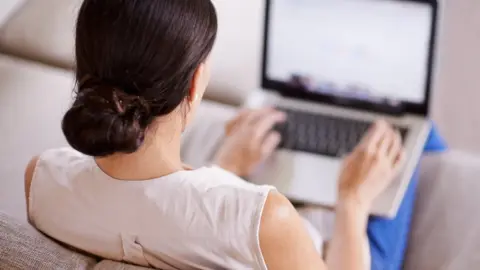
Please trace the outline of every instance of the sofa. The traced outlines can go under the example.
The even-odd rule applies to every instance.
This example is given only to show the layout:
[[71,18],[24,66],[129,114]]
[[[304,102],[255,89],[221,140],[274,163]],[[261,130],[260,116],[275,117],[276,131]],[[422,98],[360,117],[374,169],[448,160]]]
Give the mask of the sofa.
[[[73,29],[76,12],[82,0],[1,0],[0,5],[0,126],[2,143],[0,147],[0,269],[145,269],[122,263],[99,259],[64,246],[43,235],[30,226],[26,220],[23,179],[23,171],[30,157],[47,149],[66,145],[59,124],[63,114],[70,104],[74,86]],[[476,138],[480,137],[479,124],[480,118],[472,118],[479,106],[468,106],[476,96],[475,85],[467,85],[468,74],[460,74],[449,66],[457,64],[458,59],[452,61],[450,49],[461,49],[459,43],[452,43],[444,36],[455,35],[456,41],[465,42],[466,38],[456,31],[457,23],[478,18],[470,11],[480,7],[475,0],[455,0],[456,6],[449,0],[450,9],[446,13],[453,25],[447,25],[447,30],[442,39],[444,59],[439,71],[438,93],[435,94],[433,114],[453,150],[425,157],[420,166],[420,183],[405,265],[405,270],[427,270],[446,269],[450,270],[477,269],[480,264],[480,257],[475,252],[480,249],[480,219],[476,208],[480,186],[477,176],[480,172],[480,158],[471,153],[480,150]],[[208,118],[211,125],[220,125],[233,115],[249,93],[258,86],[260,62],[261,30],[263,0],[214,0],[218,9],[220,22],[219,37],[213,55],[212,83],[193,126],[184,136],[182,154],[185,160],[194,166],[201,166],[211,153],[197,153],[190,148],[197,141],[209,135],[209,128],[202,120]],[[451,97],[446,89],[458,81],[468,94]],[[443,109],[447,104],[451,100],[453,105],[448,116]],[[465,125],[455,120],[460,117],[467,120]],[[469,63],[469,68],[474,69],[474,63]],[[456,108],[466,107],[467,112]]]

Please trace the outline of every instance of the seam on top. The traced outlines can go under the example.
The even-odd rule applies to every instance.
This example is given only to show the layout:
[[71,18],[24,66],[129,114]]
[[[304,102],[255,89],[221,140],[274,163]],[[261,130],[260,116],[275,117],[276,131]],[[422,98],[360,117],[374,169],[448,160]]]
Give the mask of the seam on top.
[[32,225],[36,227],[35,224],[35,206],[34,191],[36,190],[35,185],[36,182],[39,182],[35,179],[37,178],[38,169],[40,165],[40,164],[43,160],[43,157],[45,153],[42,153],[42,154],[38,156],[38,159],[35,165],[31,180],[29,189],[28,206],[28,211],[27,215],[28,219]]
[[262,199],[261,204],[257,208],[255,212],[255,216],[254,221],[257,224],[252,224],[252,227],[256,228],[255,229],[254,236],[255,250],[254,255],[256,259],[257,263],[261,270],[268,270],[266,263],[261,250],[260,243],[260,233],[261,219],[263,215],[263,213],[268,196],[273,190],[273,188],[268,187],[264,187],[264,189],[261,195]]

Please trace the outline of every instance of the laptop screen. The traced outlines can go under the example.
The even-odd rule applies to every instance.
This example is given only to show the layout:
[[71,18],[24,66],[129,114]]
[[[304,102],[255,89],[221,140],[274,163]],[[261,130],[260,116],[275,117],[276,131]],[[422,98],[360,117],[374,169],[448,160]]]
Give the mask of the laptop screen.
[[418,104],[426,104],[428,97],[432,43],[432,30],[434,7],[429,1],[375,0],[269,0],[267,30],[267,42],[265,49],[264,78],[287,85],[296,91],[364,101],[371,103],[386,103],[394,105],[403,103]]

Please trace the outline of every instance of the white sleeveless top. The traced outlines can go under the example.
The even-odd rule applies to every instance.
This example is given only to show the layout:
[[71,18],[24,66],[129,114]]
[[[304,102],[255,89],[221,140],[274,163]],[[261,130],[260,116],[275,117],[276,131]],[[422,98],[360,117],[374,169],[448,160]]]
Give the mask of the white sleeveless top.
[[[48,151],[41,155],[36,167],[30,189],[29,207],[29,218],[38,229],[53,238],[71,246],[103,258],[163,269],[266,269],[259,243],[259,229],[262,212],[268,193],[275,188],[268,186],[259,186],[249,183],[222,169],[215,167],[179,172],[163,177],[146,181],[122,181],[114,179],[105,174],[97,165],[94,158],[83,155],[69,148]],[[310,233],[315,234],[314,228],[307,224]]]

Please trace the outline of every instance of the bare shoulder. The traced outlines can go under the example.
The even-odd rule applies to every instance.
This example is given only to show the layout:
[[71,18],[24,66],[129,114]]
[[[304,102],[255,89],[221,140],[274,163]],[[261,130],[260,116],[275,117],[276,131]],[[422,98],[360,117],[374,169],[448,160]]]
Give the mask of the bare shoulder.
[[323,261],[317,251],[303,221],[296,210],[287,198],[278,192],[271,192],[268,197],[265,205],[261,221],[260,230],[260,245],[263,256],[268,269],[325,269]]
[[296,210],[287,198],[283,195],[277,192],[270,192],[267,198],[264,208],[261,224],[264,225],[261,227],[266,227],[270,225],[275,225],[275,227],[279,225],[279,223],[290,223],[298,214]]
[[38,162],[39,158],[39,156],[34,156],[29,162],[26,168],[24,178],[25,197],[26,201],[27,211],[27,215],[28,217],[29,209],[29,205],[30,189],[33,178],[34,172]]

